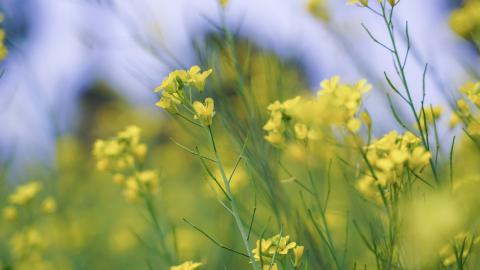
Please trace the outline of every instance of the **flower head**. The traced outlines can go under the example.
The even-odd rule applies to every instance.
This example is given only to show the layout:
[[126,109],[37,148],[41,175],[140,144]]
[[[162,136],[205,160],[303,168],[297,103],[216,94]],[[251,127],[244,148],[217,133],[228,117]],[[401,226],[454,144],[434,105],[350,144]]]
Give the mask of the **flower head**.
[[170,267],[170,270],[192,270],[197,269],[202,266],[202,263],[190,261],[187,261],[183,263],[182,264]]
[[196,115],[195,114],[194,118],[199,120],[203,125],[208,126],[212,125],[212,120],[215,114],[214,107],[214,100],[211,98],[206,98],[204,102],[202,103],[198,101],[193,102],[193,107],[195,111]]
[[40,191],[42,186],[41,186],[40,182],[36,181],[32,181],[28,183],[20,186],[19,186],[14,193],[9,196],[9,203],[13,204],[14,205],[24,205],[28,203],[34,199]]

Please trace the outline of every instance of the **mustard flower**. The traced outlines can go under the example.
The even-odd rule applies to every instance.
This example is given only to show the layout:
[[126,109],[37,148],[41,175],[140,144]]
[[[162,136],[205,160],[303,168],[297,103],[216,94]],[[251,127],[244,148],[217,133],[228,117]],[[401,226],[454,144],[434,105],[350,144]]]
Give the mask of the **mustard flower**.
[[328,21],[329,19],[329,14],[327,8],[327,4],[325,0],[309,0],[306,5],[307,11],[314,16],[322,21]]
[[170,270],[192,270],[200,268],[203,264],[198,262],[188,261],[187,261],[183,263],[182,264],[170,267]]
[[9,221],[13,221],[17,220],[18,216],[18,212],[16,208],[13,206],[6,206],[3,210],[3,215],[5,220]]
[[294,265],[295,267],[299,267],[301,263],[302,258],[304,251],[304,246],[300,246],[298,245],[293,249],[294,257]]
[[212,69],[207,70],[202,72],[199,66],[194,66],[189,69],[188,73],[188,77],[187,84],[194,86],[195,88],[201,92],[203,91],[205,86],[205,82],[208,77],[212,72]]
[[347,3],[351,5],[358,4],[362,6],[368,6],[368,0],[348,0],[348,2]]
[[220,5],[223,9],[224,8],[228,5],[229,0],[219,0]]
[[14,256],[18,258],[24,257],[34,251],[43,249],[47,244],[45,239],[43,238],[41,233],[37,229],[33,228],[28,228],[14,234],[10,240],[10,244],[11,250]]
[[0,60],[2,60],[6,58],[8,53],[8,50],[6,46],[5,45],[5,40],[6,36],[5,31],[4,29],[0,29]]
[[55,199],[52,197],[48,197],[44,199],[41,204],[41,211],[46,214],[50,214],[55,212],[57,208],[57,204]]
[[42,186],[41,186],[40,182],[36,181],[32,181],[28,183],[20,186],[16,189],[14,193],[10,195],[8,200],[10,204],[17,205],[24,205],[28,203],[34,199],[40,191]]
[[[462,232],[454,236],[453,243],[446,244],[439,249],[438,253],[442,261],[442,263],[446,268],[456,263],[457,258],[464,260],[468,257],[471,252],[472,248],[480,242],[480,237],[475,237],[469,232]],[[464,251],[460,254],[454,254],[460,251],[460,249]]]
[[460,92],[461,92],[466,95],[471,102],[478,107],[480,107],[480,82],[468,82],[466,83],[460,87]]
[[406,170],[419,173],[424,167],[428,165],[431,158],[431,153],[424,148],[419,138],[410,132],[405,132],[402,136],[395,131],[391,131],[380,139],[376,140],[365,148],[367,161],[368,161],[370,170],[367,175],[360,178],[356,185],[357,190],[369,198],[376,198],[376,184],[383,188],[391,185],[402,185],[401,181]]
[[253,254],[256,261],[264,260],[263,261],[268,264],[272,263],[273,256],[276,254],[277,258],[284,256],[287,256],[290,250],[294,251],[294,256],[302,255],[300,254],[303,253],[303,250],[297,250],[297,255],[295,255],[295,249],[298,245],[294,242],[290,242],[290,236],[282,236],[278,234],[267,239],[261,239],[256,241],[256,247],[252,251]]
[[480,15],[478,11],[480,8],[480,1],[465,1],[463,6],[453,11],[450,17],[449,22],[450,26],[454,32],[463,37],[467,39],[471,39],[475,37],[480,34]]
[[205,103],[198,102],[200,101],[196,101],[192,104],[196,114],[193,118],[200,120],[200,121],[203,125],[208,126],[212,125],[212,120],[215,114],[214,107],[214,100],[211,98],[206,98],[204,102]]
[[144,156],[146,153],[147,149],[146,145],[140,143],[140,139],[141,129],[136,126],[127,126],[124,130],[120,131],[115,137],[107,140],[98,140],[94,143],[93,154],[97,161],[97,169],[101,171],[109,170],[116,171],[126,170],[134,166],[135,162],[143,160]]
[[193,66],[188,70],[176,70],[171,72],[153,92],[162,92],[160,100],[155,105],[171,113],[176,113],[178,110],[178,106],[185,101],[184,87],[189,87],[197,89],[199,92],[203,92],[206,80],[212,72],[211,69],[202,72],[200,66]]

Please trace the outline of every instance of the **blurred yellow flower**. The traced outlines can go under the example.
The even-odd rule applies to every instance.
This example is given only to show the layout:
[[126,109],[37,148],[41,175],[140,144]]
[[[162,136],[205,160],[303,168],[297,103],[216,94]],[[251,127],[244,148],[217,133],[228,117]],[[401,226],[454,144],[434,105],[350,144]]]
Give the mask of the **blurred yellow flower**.
[[50,214],[55,212],[57,208],[57,204],[55,199],[52,197],[48,197],[44,199],[41,204],[41,211],[46,214]]
[[18,216],[18,213],[16,208],[12,206],[6,206],[3,210],[3,215],[5,220],[9,221],[13,221],[17,220]]
[[41,188],[41,186],[40,182],[36,181],[32,181],[28,183],[17,187],[17,188],[14,193],[9,196],[9,203],[16,205],[24,205],[28,203],[34,199],[36,195],[40,192]]
[[170,267],[170,270],[192,270],[200,268],[202,265],[202,263],[190,261],[188,261],[179,265]]

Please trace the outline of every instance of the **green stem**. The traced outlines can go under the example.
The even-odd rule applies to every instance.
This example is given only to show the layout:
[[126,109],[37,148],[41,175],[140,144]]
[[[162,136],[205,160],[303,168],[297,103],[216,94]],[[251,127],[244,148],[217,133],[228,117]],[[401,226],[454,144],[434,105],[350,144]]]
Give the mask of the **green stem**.
[[234,218],[236,224],[240,233],[243,243],[245,247],[253,269],[256,270],[260,270],[260,269],[255,261],[252,251],[248,242],[248,234],[240,217],[238,207],[235,199],[232,193],[229,180],[226,174],[218,152],[216,146],[211,126],[207,127],[210,142],[214,152],[217,166],[220,171],[225,188],[225,190],[230,199],[229,200],[231,211],[231,213]]

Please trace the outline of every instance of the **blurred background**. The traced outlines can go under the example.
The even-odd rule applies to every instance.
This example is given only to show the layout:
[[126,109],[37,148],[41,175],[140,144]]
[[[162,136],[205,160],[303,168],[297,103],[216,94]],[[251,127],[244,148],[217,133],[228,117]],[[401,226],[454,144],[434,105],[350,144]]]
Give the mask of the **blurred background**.
[[[321,80],[339,74],[349,82],[365,77],[378,89],[382,89],[384,69],[392,73],[391,57],[381,46],[374,46],[359,23],[363,23],[380,39],[385,38],[382,24],[367,11],[348,6],[342,1],[318,1],[313,5],[301,0],[254,0],[230,1],[224,10],[213,0],[178,1],[146,0],[132,2],[112,0],[68,0],[58,1],[36,0],[19,1],[4,0],[0,6],[4,16],[3,26],[6,32],[6,43],[9,53],[2,65],[4,71],[0,84],[0,159],[9,162],[13,171],[20,172],[23,165],[41,162],[50,167],[55,161],[55,140],[64,134],[85,132],[89,121],[95,121],[83,112],[101,101],[97,93],[102,89],[131,106],[152,109],[156,96],[152,91],[169,71],[201,63],[199,51],[208,49],[209,36],[220,31],[219,27],[224,25],[234,33],[236,39],[246,41],[259,50],[270,53],[284,63],[295,63],[307,87],[316,88]],[[454,34],[449,25],[449,15],[460,3],[453,0],[428,0],[422,1],[404,0],[399,7],[396,20],[402,25],[408,19],[414,49],[409,65],[409,74],[415,83],[420,83],[424,63],[430,63],[427,101],[433,104],[444,104],[455,88],[478,69],[478,56],[473,45]],[[366,101],[374,117],[379,117],[387,105],[382,95],[372,94]],[[155,111],[150,117],[163,117]],[[385,120],[386,130],[390,122]]]
[[[205,70],[214,69],[206,87],[208,95],[214,97],[217,123],[218,145],[228,171],[232,171],[248,126],[255,135],[249,148],[255,166],[239,165],[234,190],[242,204],[242,213],[245,220],[258,194],[258,218],[252,226],[252,242],[262,236],[262,229],[269,227],[268,236],[278,232],[281,223],[287,220],[285,230],[310,250],[306,254],[314,267],[329,265],[319,240],[307,219],[298,196],[298,187],[283,179],[288,174],[277,160],[283,159],[297,173],[306,179],[303,164],[309,160],[300,148],[291,147],[280,153],[264,141],[262,126],[268,118],[267,105],[278,99],[283,100],[317,91],[322,80],[339,74],[344,82],[354,83],[365,77],[373,86],[364,103],[373,119],[375,137],[379,137],[396,127],[385,93],[391,92],[385,82],[384,73],[395,75],[391,54],[371,40],[361,23],[379,40],[387,41],[385,27],[381,20],[365,9],[349,5],[343,0],[229,0],[223,8],[217,0],[22,0],[1,0],[0,5],[8,54],[1,64],[0,99],[0,205],[8,207],[9,196],[18,184],[37,179],[43,185],[37,199],[19,210],[18,218],[4,212],[14,223],[0,222],[0,269],[54,269],[148,269],[167,269],[173,262],[158,259],[149,247],[159,243],[142,206],[125,202],[111,176],[97,171],[92,156],[92,145],[96,139],[111,137],[128,125],[138,125],[142,131],[142,139],[149,147],[146,168],[157,169],[160,175],[160,190],[155,202],[160,218],[172,232],[166,241],[174,246],[179,255],[174,261],[197,260],[209,265],[204,269],[245,269],[249,266],[244,258],[220,249],[181,219],[186,217],[215,235],[224,244],[241,250],[240,238],[231,232],[235,224],[214,198],[198,159],[172,143],[171,138],[186,145],[208,151],[205,140],[184,123],[177,121],[155,106],[158,96],[153,91],[172,70],[199,65]],[[415,101],[421,99],[423,70],[428,62],[426,105],[442,105],[446,116],[456,100],[458,87],[466,81],[479,78],[480,6],[477,0],[401,0],[393,19],[400,51],[407,52],[405,33],[408,28],[412,46],[407,71]],[[459,194],[434,197],[418,208],[413,200],[405,219],[413,225],[405,229],[420,230],[420,237],[409,242],[412,255],[428,253],[427,259],[437,258],[438,245],[447,238],[436,237],[442,233],[454,231],[465,224],[477,224],[478,195],[478,155],[469,144],[462,145],[461,151],[470,157],[454,162],[462,166],[455,175],[459,181],[477,179],[461,187]],[[327,142],[311,154],[322,193],[330,180],[330,168],[326,164],[335,160],[332,176],[335,180],[326,220],[340,243],[349,243],[349,263],[373,263],[358,235],[349,239],[344,227],[351,223],[351,217],[370,222],[369,215],[376,209],[359,197],[352,187],[358,173],[336,159],[334,149],[347,161],[358,162],[351,150]],[[47,241],[35,247],[34,261],[19,267],[23,261],[15,257],[15,234],[34,226]],[[442,117],[439,129],[440,155],[447,156],[452,136],[447,117]],[[56,200],[55,214],[29,216],[39,207],[38,197],[52,196]],[[248,101],[257,106],[251,113],[246,110],[238,93],[239,83],[254,94]],[[412,120],[407,111],[400,111],[404,104],[393,98],[402,119]],[[452,15],[468,3],[474,3],[468,12]],[[441,177],[448,177],[446,162],[440,170]],[[277,224],[270,222],[273,210],[277,210]],[[424,189],[419,190],[418,202],[423,202]],[[21,216],[21,211],[28,211],[27,219]],[[253,185],[248,185],[253,178],[260,180]],[[479,265],[480,257],[470,261]],[[290,220],[294,214],[298,223]]]

